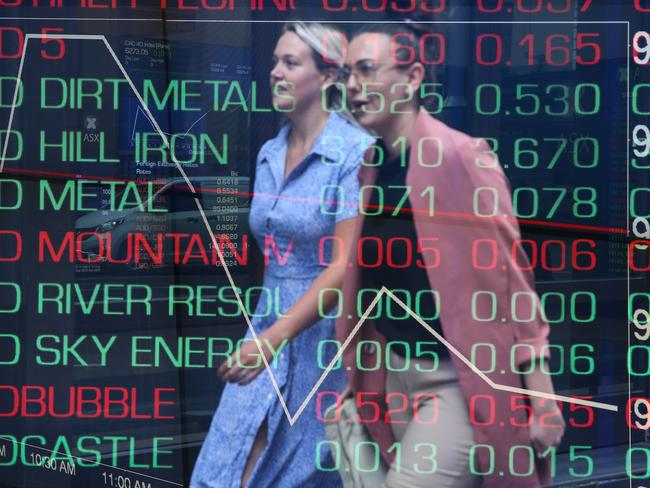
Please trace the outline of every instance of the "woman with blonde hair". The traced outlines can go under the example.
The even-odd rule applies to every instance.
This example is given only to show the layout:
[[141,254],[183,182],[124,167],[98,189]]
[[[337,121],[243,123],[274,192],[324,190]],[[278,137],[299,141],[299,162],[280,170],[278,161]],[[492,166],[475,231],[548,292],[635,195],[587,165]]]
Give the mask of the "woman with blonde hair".
[[[340,288],[345,271],[344,265],[326,264],[344,262],[358,209],[358,170],[364,153],[373,139],[343,115],[346,109],[341,104],[343,33],[319,24],[290,23],[285,26],[274,50],[270,81],[275,109],[284,112],[288,121],[275,138],[267,141],[258,154],[254,195],[251,205],[250,228],[261,248],[267,238],[272,237],[275,249],[267,255],[263,289],[252,320],[255,336],[248,330],[248,340],[219,367],[219,374],[227,383],[195,467],[191,487],[336,487],[341,483],[338,473],[318,469],[331,463],[327,449],[317,450],[318,443],[326,438],[323,426],[313,411],[318,392],[342,390],[346,380],[340,369],[332,371],[317,385],[323,370],[318,368],[316,357],[327,365],[337,352],[318,346],[334,339],[334,320],[321,318],[321,310],[333,307],[333,293],[320,295],[322,290]],[[323,236],[342,244],[318,248]],[[323,395],[323,410],[333,401],[332,396]],[[270,367],[266,373],[262,353]]]

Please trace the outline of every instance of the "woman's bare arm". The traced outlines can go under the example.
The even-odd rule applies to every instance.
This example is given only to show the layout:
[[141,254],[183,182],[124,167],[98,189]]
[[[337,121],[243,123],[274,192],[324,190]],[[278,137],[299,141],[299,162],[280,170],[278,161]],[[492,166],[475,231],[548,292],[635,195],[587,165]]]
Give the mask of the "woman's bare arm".
[[[358,218],[349,218],[336,223],[334,235],[339,242],[343,242],[343,246],[333,246],[331,264],[321,272],[311,285],[292,307],[269,328],[258,335],[263,353],[269,362],[272,358],[272,350],[277,350],[284,341],[289,341],[322,318],[319,313],[319,298],[322,290],[329,288],[340,288],[347,269],[347,263]],[[226,381],[236,382],[243,385],[249,383],[266,368],[264,362],[258,360],[260,351],[254,340],[244,344],[219,367],[218,374]],[[321,296],[321,309],[330,310],[335,304],[336,295],[332,292]],[[259,361],[258,367],[252,366]],[[239,356],[235,362],[235,354]]]

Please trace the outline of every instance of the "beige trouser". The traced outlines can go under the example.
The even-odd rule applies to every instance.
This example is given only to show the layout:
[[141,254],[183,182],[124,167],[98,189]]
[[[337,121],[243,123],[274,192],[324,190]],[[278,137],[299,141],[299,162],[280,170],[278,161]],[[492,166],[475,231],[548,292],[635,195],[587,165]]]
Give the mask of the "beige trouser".
[[[401,412],[390,414],[392,431],[400,445],[400,459],[396,458],[391,466],[383,486],[387,488],[467,488],[480,486],[480,477],[471,474],[469,467],[469,450],[473,443],[472,427],[469,420],[467,405],[461,393],[455,368],[450,359],[441,360],[435,372],[423,372],[415,369],[417,363],[420,369],[431,370],[433,365],[429,360],[417,359],[406,359],[391,353],[391,369],[403,369],[408,362],[408,370],[400,372],[388,371],[386,383],[389,411],[404,409],[405,399],[403,395],[390,395],[391,392],[407,394],[408,398],[408,408]],[[413,407],[417,394],[418,411],[416,420]],[[432,421],[437,412],[437,420]]]

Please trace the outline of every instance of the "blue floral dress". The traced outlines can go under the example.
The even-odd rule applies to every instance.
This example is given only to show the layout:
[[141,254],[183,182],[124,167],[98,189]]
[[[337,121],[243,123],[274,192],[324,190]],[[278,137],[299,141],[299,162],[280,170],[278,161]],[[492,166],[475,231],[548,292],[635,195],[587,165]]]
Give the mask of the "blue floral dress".
[[[357,175],[364,152],[372,142],[372,137],[333,112],[310,153],[284,180],[284,173],[289,126],[283,127],[275,138],[268,141],[258,153],[255,187],[250,216],[250,228],[258,243],[268,257],[263,288],[252,322],[257,334],[268,328],[300,298],[329,261],[333,239],[320,239],[334,235],[335,223],[357,215],[359,189]],[[265,370],[250,385],[227,384],[196,463],[190,484],[191,488],[238,488],[253,442],[264,419],[268,417],[268,444],[250,476],[247,486],[256,488],[341,487],[338,471],[334,470],[328,444],[318,445],[325,438],[324,425],[317,417],[316,404],[317,395],[313,396],[294,424],[290,425],[268,374]],[[305,330],[286,345],[270,365],[290,413],[293,417],[337,351],[335,343],[321,342],[335,339],[334,319],[322,319]],[[317,392],[341,391],[347,382],[341,367],[331,370]],[[322,395],[321,412],[334,402],[334,395]]]

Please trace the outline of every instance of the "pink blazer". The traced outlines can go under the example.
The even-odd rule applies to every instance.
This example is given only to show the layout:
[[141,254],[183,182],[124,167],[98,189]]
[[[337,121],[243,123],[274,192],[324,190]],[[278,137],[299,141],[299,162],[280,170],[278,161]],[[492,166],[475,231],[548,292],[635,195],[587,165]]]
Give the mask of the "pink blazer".
[[[541,318],[538,300],[518,300],[518,317],[530,317],[535,306],[536,319],[527,323],[511,321],[510,299],[513,294],[519,292],[534,292],[533,273],[513,268],[509,259],[513,242],[521,236],[513,212],[509,182],[484,141],[470,137],[421,112],[410,142],[410,159],[406,182],[411,188],[410,200],[417,235],[424,248],[436,248],[422,253],[426,266],[433,266],[439,257],[439,265],[426,269],[431,288],[440,293],[440,320],[444,336],[462,355],[471,360],[472,346],[479,343],[488,344],[476,348],[473,361],[483,371],[489,371],[493,354],[495,363],[493,372],[485,374],[497,384],[524,388],[521,375],[511,372],[510,357],[512,345],[527,345],[516,348],[515,361],[518,366],[542,355],[542,347],[547,344],[548,326]],[[512,426],[510,419],[519,424],[526,423],[527,413],[522,409],[511,409],[511,393],[494,389],[453,354],[451,354],[459,376],[460,387],[468,405],[473,395],[488,395],[494,399],[494,409],[490,408],[490,400],[483,398],[475,402],[475,418],[487,426],[473,426],[475,444],[490,444],[494,450],[494,469],[482,479],[485,487],[531,487],[550,482],[550,459],[530,461],[526,448],[514,449],[513,468],[516,473],[526,473],[531,463],[535,463],[533,474],[527,477],[510,475],[509,453],[513,445],[530,446],[529,428]],[[357,369],[356,352],[359,340],[378,340],[384,352],[385,339],[368,319],[343,353],[343,362],[348,374],[352,390],[379,392],[382,400],[381,421],[387,408],[384,401],[386,370],[364,371]],[[356,245],[352,246],[349,267],[342,288],[344,298],[341,315],[336,324],[337,339],[343,343],[357,323],[356,299],[360,284]],[[478,321],[472,317],[472,294],[479,290],[495,293],[496,313],[494,321]],[[390,463],[393,456],[386,451],[395,440],[390,426],[380,421],[366,425],[372,438],[379,444],[383,458]],[[491,318],[493,311],[490,295],[483,292],[475,301],[476,318]],[[362,185],[374,184],[376,172],[371,166],[362,166],[358,178]],[[488,472],[490,464],[488,447],[476,450],[481,472]],[[475,255],[479,266],[491,269],[477,269],[472,262],[472,247],[480,239]],[[358,409],[364,418],[372,418],[372,405]],[[433,213],[430,217],[430,186],[435,186]],[[360,236],[364,219],[360,216],[356,230],[355,244]],[[476,217],[494,214],[495,198],[499,217],[488,218]],[[520,249],[518,263],[526,263],[525,254]],[[444,449],[444,440],[436,439],[439,449]],[[364,352],[371,352],[365,344]]]

